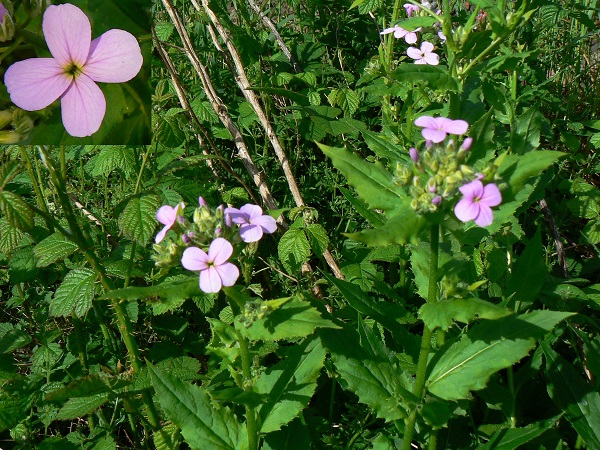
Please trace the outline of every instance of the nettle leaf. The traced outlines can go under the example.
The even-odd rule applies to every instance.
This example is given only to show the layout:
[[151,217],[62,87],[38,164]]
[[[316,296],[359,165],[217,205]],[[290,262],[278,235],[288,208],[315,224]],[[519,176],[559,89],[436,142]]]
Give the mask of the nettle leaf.
[[536,343],[536,339],[541,338],[559,322],[572,315],[573,313],[543,310],[521,315],[514,315],[495,320],[486,321],[471,328],[458,342],[450,343],[438,351],[440,358],[433,357],[427,384],[429,392],[445,400],[470,399],[470,391],[483,389],[493,373],[511,366],[526,356]]
[[430,329],[441,328],[446,330],[456,321],[467,324],[476,319],[499,319],[512,313],[507,309],[483,300],[475,298],[469,299],[455,299],[433,303],[427,303],[421,306],[419,310],[419,316]]
[[245,447],[246,429],[245,424],[239,423],[228,410],[211,401],[207,391],[198,386],[186,383],[165,371],[149,364],[148,369],[151,375],[157,398],[169,419],[179,427],[188,445],[193,449],[203,449],[207,448],[229,450]]
[[156,34],[160,41],[167,41],[171,35],[174,29],[174,23],[170,22],[159,22],[154,25]]
[[14,329],[11,324],[0,324],[2,326],[7,325],[6,330],[1,329],[0,334],[0,353],[10,353],[15,350],[23,347],[30,343],[32,339],[30,335],[19,329]]
[[107,146],[102,148],[95,161],[94,167],[92,171],[92,176],[96,177],[101,176],[107,176],[116,169],[122,170],[127,177],[136,168],[136,155],[134,149],[120,146],[116,147],[111,147]]
[[86,268],[81,268],[70,271],[56,291],[50,303],[50,315],[55,316],[67,316],[73,313],[79,317],[84,316],[91,307],[94,296],[94,286],[96,279],[96,274],[92,269]]
[[392,179],[392,175],[380,163],[370,163],[344,148],[335,148],[317,143],[321,150],[331,159],[333,164],[347,179],[349,184],[353,186],[359,195],[371,208],[387,210],[393,210],[399,206],[406,197],[405,193],[394,185]]
[[318,224],[309,224],[305,230],[308,236],[311,247],[315,255],[322,256],[325,252],[329,244],[329,239],[327,233],[325,229],[322,225]]
[[351,116],[355,113],[358,108],[360,101],[359,96],[352,89],[346,88],[337,88],[332,90],[328,96],[329,102],[333,107],[338,106],[344,111],[345,116]]
[[278,254],[279,258],[289,273],[294,273],[308,260],[311,254],[311,247],[305,232],[303,228],[290,228],[280,239],[278,245]]
[[76,397],[69,399],[59,411],[55,419],[56,420],[70,420],[85,416],[91,413],[108,401],[110,397],[107,393],[103,393],[92,396],[84,397]]
[[54,263],[67,257],[76,251],[78,247],[76,243],[70,241],[58,232],[57,232],[44,239],[35,246],[33,252],[36,259],[36,267],[46,267]]
[[432,89],[440,91],[453,91],[458,92],[462,89],[457,79],[448,73],[447,67],[441,65],[435,66],[423,64],[402,63],[393,71],[388,75],[397,81],[413,85],[422,82],[426,86]]
[[16,248],[17,248],[24,236],[24,233],[19,229],[10,223],[5,217],[0,218],[0,253],[9,253]]
[[33,228],[34,223],[33,218],[33,213],[24,200],[18,195],[9,191],[0,191],[0,210],[7,220],[14,226],[24,231],[26,231]]
[[277,430],[291,421],[307,406],[315,391],[317,386],[316,382],[324,363],[326,352],[318,338],[311,338],[305,340],[301,343],[288,348],[281,361],[270,368],[259,376],[254,385],[254,389],[257,393],[265,395],[266,400],[262,404],[258,410],[258,415],[261,420],[261,433],[269,433]]
[[399,368],[391,363],[385,358],[377,357],[363,348],[354,330],[345,328],[341,330],[321,330],[319,334],[325,347],[329,350],[336,369],[340,375],[339,382],[344,387],[357,395],[360,402],[366,404],[376,413],[377,417],[390,421],[403,419],[407,417],[407,403],[416,402],[414,395],[410,392],[408,384],[403,386]]
[[157,221],[155,217],[157,211],[160,206],[160,200],[158,196],[154,194],[143,194],[134,196],[130,198],[119,217],[118,222],[119,228],[127,238],[137,241],[140,245],[145,246],[148,241],[153,234],[156,227]]
[[553,350],[545,343],[541,341],[540,346],[546,359],[546,375],[549,381],[548,392],[553,401],[561,410],[565,411],[568,419],[577,432],[587,444],[589,448],[600,448],[600,395],[581,375],[575,368]]
[[4,189],[16,176],[18,176],[21,171],[22,166],[21,163],[15,160],[13,160],[5,163],[0,166],[0,191]]
[[[253,341],[276,341],[286,339],[293,339],[305,337],[314,333],[317,328],[340,328],[331,321],[323,318],[318,310],[305,301],[295,298],[273,309],[264,318],[254,321],[250,327],[246,328],[243,323],[236,321],[235,326],[242,335]],[[273,300],[271,304],[276,305],[280,304],[281,300]],[[227,294],[232,291],[228,288],[224,290]]]

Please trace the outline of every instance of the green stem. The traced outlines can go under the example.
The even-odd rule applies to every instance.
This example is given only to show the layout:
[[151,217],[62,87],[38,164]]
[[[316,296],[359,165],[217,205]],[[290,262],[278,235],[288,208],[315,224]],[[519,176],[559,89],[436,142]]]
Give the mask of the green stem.
[[515,409],[516,405],[516,399],[514,383],[514,377],[513,368],[509,367],[507,370],[508,382],[509,389],[511,396],[512,403],[511,406],[510,420],[511,428],[516,428],[517,426],[516,413]]
[[[243,389],[248,392],[252,390],[251,358],[251,357],[248,345],[248,340],[241,335],[237,330],[236,332],[240,348],[240,353],[242,365],[242,371],[244,379],[244,384]],[[248,439],[248,446],[249,450],[256,450],[258,447],[258,432],[256,418],[256,414],[254,408],[249,405],[246,405],[246,420]]]
[[[417,366],[417,370],[413,392],[420,402],[424,395],[424,390],[428,357],[431,350],[431,342],[433,331],[429,327],[424,326],[423,334]],[[427,303],[437,303],[437,277],[439,253],[439,238],[440,228],[439,224],[431,224],[430,235],[431,249],[429,265],[428,294]],[[402,450],[410,450],[418,411],[416,404],[406,421],[406,427],[403,441]]]
[[428,450],[436,450],[437,446],[437,442],[438,430],[432,430],[428,444]]

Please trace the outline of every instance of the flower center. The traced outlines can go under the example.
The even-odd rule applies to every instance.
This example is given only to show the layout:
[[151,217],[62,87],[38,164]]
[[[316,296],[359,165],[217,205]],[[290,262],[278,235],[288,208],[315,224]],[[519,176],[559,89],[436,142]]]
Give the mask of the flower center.
[[83,70],[81,69],[84,69],[77,64],[73,62],[64,67],[64,73],[69,76],[75,79],[81,74]]

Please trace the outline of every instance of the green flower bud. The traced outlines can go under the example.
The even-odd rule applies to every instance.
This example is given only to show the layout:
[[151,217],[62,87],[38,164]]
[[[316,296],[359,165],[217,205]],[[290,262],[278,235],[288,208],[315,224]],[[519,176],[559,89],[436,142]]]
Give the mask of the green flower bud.
[[8,110],[3,110],[5,111],[0,111],[0,129],[4,128],[12,122],[13,115],[12,112]]
[[2,4],[0,4],[0,42],[5,42],[11,40],[14,36],[15,31],[15,27],[13,19],[8,9]]
[[419,206],[418,202],[417,200],[413,198],[411,201],[410,205],[413,210],[417,211]]
[[23,136],[15,131],[0,131],[0,144],[14,144],[20,142],[24,139],[24,136]]
[[466,165],[462,165],[461,164],[460,169],[463,175],[469,177],[473,175],[474,175],[475,172],[474,171],[470,166]]

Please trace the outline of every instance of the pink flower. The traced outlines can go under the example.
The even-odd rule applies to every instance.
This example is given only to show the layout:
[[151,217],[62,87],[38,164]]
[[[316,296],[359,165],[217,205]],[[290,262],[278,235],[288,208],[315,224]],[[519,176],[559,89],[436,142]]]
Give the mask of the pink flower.
[[439,56],[433,52],[434,46],[431,42],[424,42],[423,41],[419,50],[415,47],[409,47],[407,50],[407,55],[413,59],[415,59],[414,64],[420,64],[439,65]]
[[415,120],[415,126],[424,127],[422,134],[425,139],[437,143],[442,142],[446,137],[448,133],[456,135],[461,135],[467,132],[468,124],[465,120],[453,120],[441,117],[436,118],[429,116],[421,116]]
[[404,9],[405,8],[407,15],[407,16],[411,17],[413,14],[414,13],[416,12],[421,8],[417,5],[416,5],[408,3],[403,5]]
[[199,248],[195,247],[187,248],[183,253],[181,261],[184,268],[194,271],[200,271],[199,282],[200,289],[206,293],[216,293],[224,286],[233,286],[239,276],[239,270],[234,264],[227,262],[233,252],[233,247],[228,241],[222,238],[216,238],[210,245],[208,254]]
[[135,37],[128,32],[118,29],[111,29],[92,41],[91,36],[91,25],[89,19],[78,7],[68,4],[52,5],[46,9],[43,19],[43,31],[48,47],[53,58],[32,58],[17,62],[8,68],[5,75],[5,83],[12,100],[18,107],[30,111],[41,110],[61,98],[62,120],[68,134],[79,137],[90,136],[99,129],[106,111],[106,101],[102,92],[95,82],[119,83],[131,80],[139,72],[143,61],[139,45]]
[[156,214],[156,217],[159,222],[165,226],[157,235],[155,239],[155,243],[160,243],[164,238],[167,232],[174,226],[177,221],[183,214],[183,209],[185,208],[185,204],[181,202],[174,208],[168,205],[162,206]]
[[6,7],[1,3],[0,4],[0,22],[3,22],[5,18],[8,14],[8,11]]
[[380,34],[384,35],[394,32],[394,37],[399,39],[404,37],[406,43],[411,44],[417,42],[417,36],[416,32],[420,31],[421,27],[418,28],[411,32],[400,27],[396,25],[396,26],[383,30]]
[[264,233],[270,234],[277,230],[277,225],[275,219],[268,215],[263,215],[262,210],[259,206],[251,204],[246,204],[239,209],[233,208],[225,208],[225,215],[229,217],[233,223],[241,225],[240,230],[240,236],[244,242],[248,243],[257,241],[261,239]]
[[484,187],[481,180],[477,179],[460,187],[459,190],[463,194],[463,198],[456,204],[454,211],[457,218],[463,222],[474,220],[478,226],[483,227],[490,225],[493,221],[493,214],[491,207],[499,205],[502,200],[501,194],[496,184],[492,183],[488,184]]

